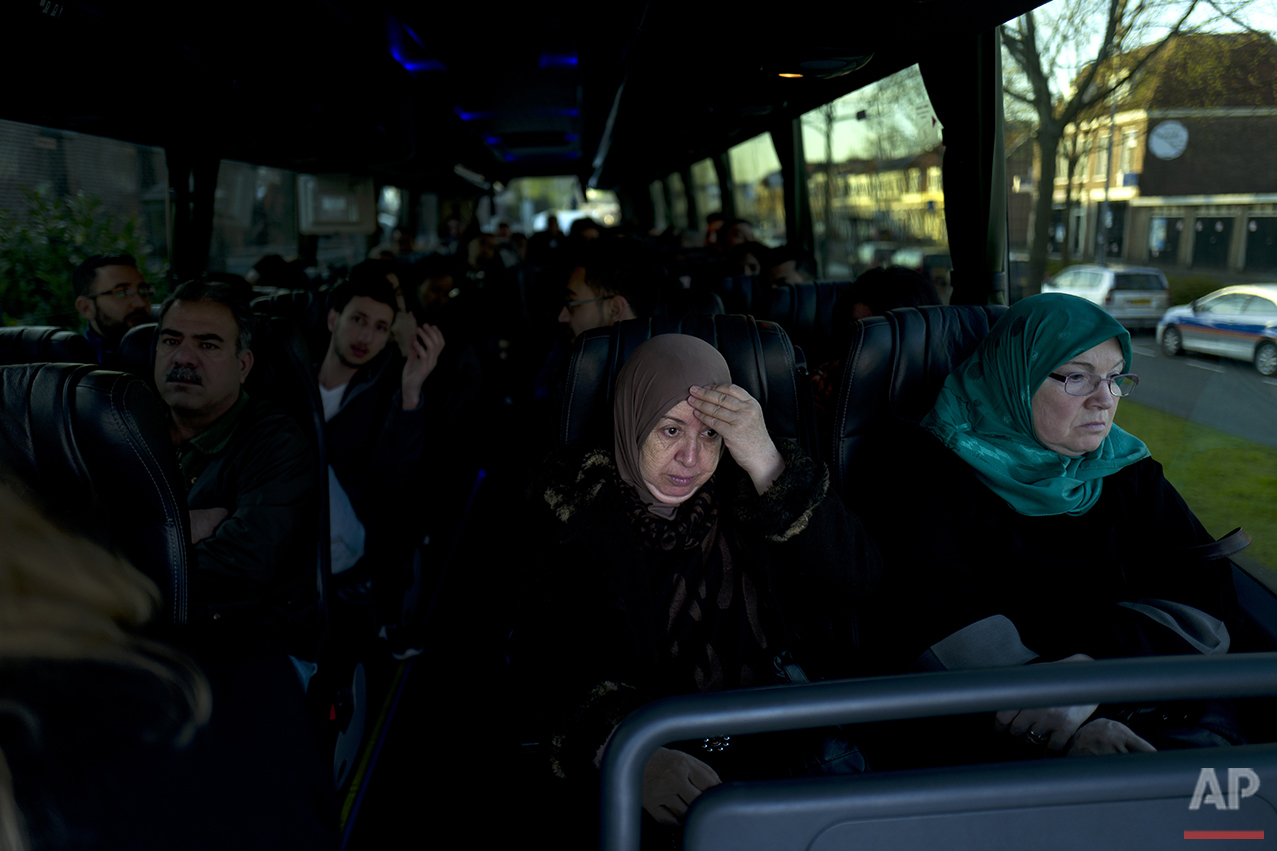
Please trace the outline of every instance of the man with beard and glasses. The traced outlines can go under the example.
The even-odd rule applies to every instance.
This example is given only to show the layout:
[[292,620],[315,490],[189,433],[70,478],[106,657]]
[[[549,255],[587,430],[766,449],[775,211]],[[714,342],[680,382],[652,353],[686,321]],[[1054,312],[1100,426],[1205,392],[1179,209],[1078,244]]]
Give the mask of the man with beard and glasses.
[[189,619],[245,622],[268,627],[283,626],[313,599],[315,451],[295,421],[266,399],[251,399],[242,387],[253,365],[251,315],[247,302],[228,284],[195,280],[180,285],[161,307],[154,372],[155,385],[169,409],[169,429],[187,492],[195,565],[190,582]]
[[[350,577],[352,582],[370,581],[379,621],[390,632],[403,625],[403,593],[413,585],[416,545],[422,540],[430,510],[415,497],[428,425],[445,419],[447,382],[438,376],[432,382],[445,343],[442,333],[429,323],[417,326],[410,313],[400,313],[391,264],[371,260],[353,267],[346,281],[334,291],[327,317],[330,341],[316,374],[325,422],[325,441],[329,464],[330,525],[333,573],[342,573],[364,560],[360,570]],[[389,345],[397,317],[412,329],[406,359],[395,345]]]
[[99,363],[113,367],[117,361],[117,350],[123,334],[133,327],[151,321],[151,288],[144,279],[132,255],[94,255],[83,262],[72,274],[76,308],[86,323],[84,334],[95,347]]

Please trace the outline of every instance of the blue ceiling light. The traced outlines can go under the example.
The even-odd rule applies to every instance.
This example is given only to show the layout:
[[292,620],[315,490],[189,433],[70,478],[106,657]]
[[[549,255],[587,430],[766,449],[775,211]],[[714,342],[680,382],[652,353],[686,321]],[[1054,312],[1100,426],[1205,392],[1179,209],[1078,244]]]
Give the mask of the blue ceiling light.
[[558,53],[544,52],[539,55],[538,66],[541,69],[561,68],[559,69],[574,68],[578,66],[578,57],[574,54],[564,54]]
[[397,50],[391,49],[391,56],[403,67],[407,70],[412,73],[439,72],[448,70],[438,59],[429,58],[421,60],[409,60],[402,57]]
[[576,133],[564,133],[564,140],[567,142],[576,142],[580,140],[580,135]]
[[486,135],[484,138],[485,143],[492,146],[498,146],[502,144],[502,137],[491,135]]
[[387,24],[387,37],[389,52],[395,61],[411,73],[441,72],[448,70],[440,61],[432,56],[418,35],[407,25],[393,17],[389,17]]
[[454,111],[462,121],[468,121],[483,120],[492,117],[493,113],[486,111],[480,111],[468,112],[459,106],[455,106]]
[[516,156],[510,153],[506,153],[503,158],[505,162],[513,162],[516,160]]

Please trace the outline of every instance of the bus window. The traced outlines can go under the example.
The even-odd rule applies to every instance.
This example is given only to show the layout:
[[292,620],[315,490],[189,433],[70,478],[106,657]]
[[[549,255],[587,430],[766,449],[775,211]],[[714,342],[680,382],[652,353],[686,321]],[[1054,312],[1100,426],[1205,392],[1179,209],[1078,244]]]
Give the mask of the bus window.
[[696,208],[701,220],[690,224],[694,228],[702,232],[705,223],[704,219],[707,214],[721,210],[722,203],[721,196],[721,190],[718,180],[717,173],[711,160],[707,158],[697,162],[691,166],[691,171]]
[[672,224],[676,227],[687,231],[694,226],[689,222],[686,189],[681,174],[674,172],[669,175],[668,182],[672,199],[672,208],[671,212]]
[[[159,283],[167,254],[170,214],[166,160],[162,149],[107,138],[0,119],[0,315],[7,322],[79,328],[80,318],[72,306],[71,270],[90,254],[134,254],[151,283]],[[31,287],[33,279],[45,282],[44,288]]]
[[277,254],[287,259],[298,254],[297,176],[295,172],[224,160],[219,167],[214,206],[213,236],[209,258],[209,269],[244,275],[266,254]]
[[894,264],[908,266],[933,276],[939,290],[949,281],[946,264],[933,258],[948,254],[943,187],[938,178],[943,160],[942,132],[916,64],[813,110],[802,116],[802,135],[818,260],[823,278],[845,279],[873,267]]
[[666,208],[665,189],[663,182],[658,180],[649,183],[649,193],[654,213],[653,228],[656,232],[663,232],[669,225],[669,221]]
[[736,215],[753,223],[756,240],[770,246],[778,246],[786,241],[784,213],[784,195],[780,162],[769,134],[762,134],[731,148],[728,153],[733,184],[732,188]]

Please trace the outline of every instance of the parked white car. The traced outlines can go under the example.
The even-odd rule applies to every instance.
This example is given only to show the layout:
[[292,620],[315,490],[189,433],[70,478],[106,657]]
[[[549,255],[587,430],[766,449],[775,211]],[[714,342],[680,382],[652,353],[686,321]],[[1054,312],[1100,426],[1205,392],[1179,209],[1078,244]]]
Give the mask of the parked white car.
[[1041,291],[1066,293],[1084,298],[1101,307],[1128,329],[1156,327],[1163,314],[1169,306],[1169,285],[1163,273],[1155,268],[1118,265],[1102,266],[1080,265],[1068,267],[1042,283]]

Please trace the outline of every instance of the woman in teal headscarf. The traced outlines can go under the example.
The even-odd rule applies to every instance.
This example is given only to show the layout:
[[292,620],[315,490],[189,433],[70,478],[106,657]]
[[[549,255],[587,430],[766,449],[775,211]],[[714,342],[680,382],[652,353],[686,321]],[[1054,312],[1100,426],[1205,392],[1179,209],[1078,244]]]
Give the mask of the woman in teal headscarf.
[[[1169,483],[1143,443],[1113,423],[1118,402],[1136,389],[1129,333],[1103,310],[1084,300],[1060,293],[1025,298],[1005,313],[971,357],[949,375],[919,435],[892,458],[896,468],[910,458],[913,475],[892,477],[900,491],[866,525],[879,543],[887,570],[884,595],[896,601],[888,616],[898,668],[938,670],[1153,654],[1226,652],[1237,607],[1227,558],[1206,559],[1192,549],[1213,541]],[[1191,739],[1220,744],[1237,738],[1229,723],[1191,718],[1192,736],[1140,727],[1120,713],[1091,705],[998,713],[995,731],[1047,752],[1086,753],[1154,749]],[[921,492],[928,498],[926,534],[920,534],[916,517],[899,514],[905,498],[916,504]]]

